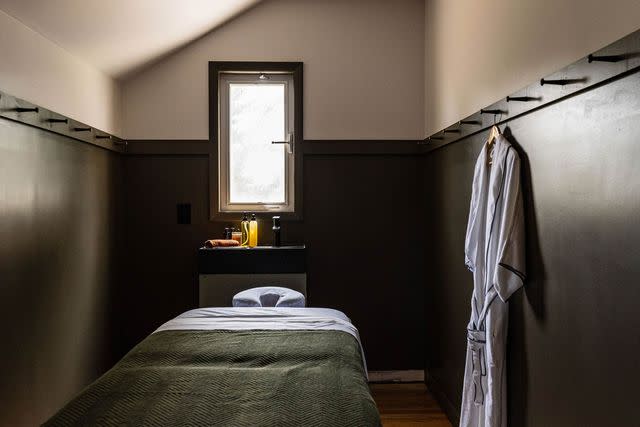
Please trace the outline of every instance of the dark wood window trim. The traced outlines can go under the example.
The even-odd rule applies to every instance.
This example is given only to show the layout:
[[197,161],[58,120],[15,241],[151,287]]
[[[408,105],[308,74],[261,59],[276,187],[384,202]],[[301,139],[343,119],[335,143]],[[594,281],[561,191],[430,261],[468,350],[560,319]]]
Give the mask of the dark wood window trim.
[[[302,144],[304,139],[303,130],[303,62],[295,62],[209,61],[209,143],[213,145],[209,155],[209,179],[210,221],[223,221],[240,220],[241,213],[219,212],[218,167],[219,113],[219,74],[226,72],[256,72],[289,73],[293,74],[294,90],[294,106],[295,110],[294,125],[294,160],[295,170],[294,174],[295,186],[295,193],[294,212],[278,213],[284,220],[302,220],[303,193]],[[264,212],[256,214],[264,218],[275,214],[271,212]]]

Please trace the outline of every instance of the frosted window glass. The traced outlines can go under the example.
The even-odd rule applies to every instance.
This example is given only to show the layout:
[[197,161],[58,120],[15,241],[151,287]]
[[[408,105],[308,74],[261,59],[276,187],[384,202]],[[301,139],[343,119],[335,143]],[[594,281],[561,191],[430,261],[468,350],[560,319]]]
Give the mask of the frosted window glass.
[[272,141],[283,141],[285,137],[285,84],[229,84],[229,159],[230,163],[229,174],[230,193],[229,198],[230,203],[285,203],[285,144],[271,144]]

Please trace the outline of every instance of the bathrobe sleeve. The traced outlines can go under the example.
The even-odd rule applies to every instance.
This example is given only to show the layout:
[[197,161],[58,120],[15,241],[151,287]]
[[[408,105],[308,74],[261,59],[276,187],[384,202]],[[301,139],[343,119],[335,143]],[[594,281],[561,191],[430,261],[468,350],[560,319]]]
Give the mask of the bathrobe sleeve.
[[498,238],[499,243],[493,282],[497,292],[502,301],[506,302],[513,293],[524,285],[526,271],[525,248],[525,230],[523,200],[521,186],[520,158],[514,148],[510,148],[507,153],[504,174],[503,202],[499,213],[500,225]]
[[470,271],[475,271],[475,266],[478,240],[477,231],[477,219],[478,203],[480,188],[480,177],[483,172],[482,168],[483,168],[485,162],[484,149],[476,163],[474,171],[474,176],[472,186],[472,192],[469,211],[468,221],[465,239],[465,264]]

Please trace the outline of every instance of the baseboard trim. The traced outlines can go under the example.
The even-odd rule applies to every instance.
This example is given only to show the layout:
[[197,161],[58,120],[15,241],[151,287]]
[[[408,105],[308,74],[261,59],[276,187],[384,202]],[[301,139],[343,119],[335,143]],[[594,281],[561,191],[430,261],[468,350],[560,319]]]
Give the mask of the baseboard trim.
[[397,382],[401,383],[406,382],[424,382],[424,370],[392,370],[390,371],[369,371],[368,374],[369,378],[369,382]]
[[437,379],[425,371],[426,381],[425,381],[428,389],[433,395],[445,413],[452,425],[459,425],[460,421],[460,408],[455,405],[446,394]]

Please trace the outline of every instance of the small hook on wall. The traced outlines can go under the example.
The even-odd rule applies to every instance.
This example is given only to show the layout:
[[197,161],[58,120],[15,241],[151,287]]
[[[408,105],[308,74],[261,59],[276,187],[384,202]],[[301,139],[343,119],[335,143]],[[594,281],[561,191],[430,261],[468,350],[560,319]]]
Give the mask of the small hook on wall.
[[50,123],[68,123],[68,119],[64,118],[66,119],[53,118],[49,118],[49,119],[45,120]]
[[18,108],[13,109],[13,111],[18,113],[31,112],[37,113],[39,112],[39,108],[38,107],[28,108],[20,107],[16,107]]

